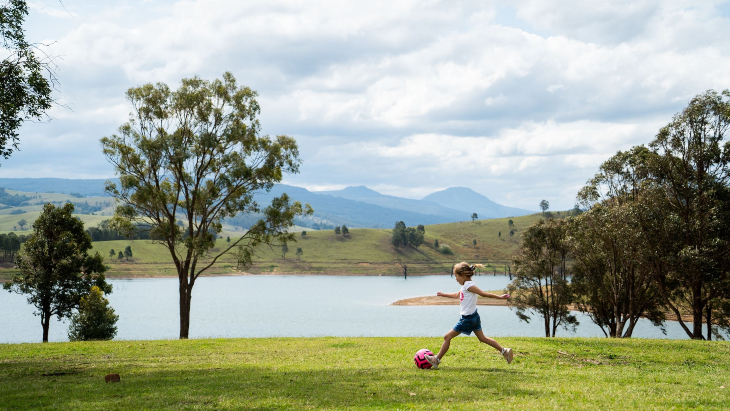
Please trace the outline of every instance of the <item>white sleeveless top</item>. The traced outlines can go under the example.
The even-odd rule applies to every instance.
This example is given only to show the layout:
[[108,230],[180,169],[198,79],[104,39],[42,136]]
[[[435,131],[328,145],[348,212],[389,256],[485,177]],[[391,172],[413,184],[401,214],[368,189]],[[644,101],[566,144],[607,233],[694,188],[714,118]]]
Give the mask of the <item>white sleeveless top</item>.
[[477,302],[478,294],[468,291],[468,288],[476,284],[472,281],[466,281],[460,290],[460,315],[469,315],[474,313],[477,309]]

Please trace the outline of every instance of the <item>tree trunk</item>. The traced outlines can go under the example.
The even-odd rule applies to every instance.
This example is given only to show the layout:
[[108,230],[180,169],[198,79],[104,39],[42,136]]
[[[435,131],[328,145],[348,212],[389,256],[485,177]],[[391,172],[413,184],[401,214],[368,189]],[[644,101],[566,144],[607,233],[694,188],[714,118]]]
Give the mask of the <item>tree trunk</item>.
[[709,302],[707,303],[706,312],[707,336],[707,341],[711,341],[712,335],[712,325],[711,320],[712,308],[712,304],[713,303]]
[[550,317],[549,313],[546,313],[546,314],[544,317],[545,333],[546,337],[550,337]]
[[692,339],[705,339],[702,332],[703,312],[703,305],[701,299],[701,284],[699,281],[695,281],[695,284],[693,284],[692,295],[693,325],[693,332]]
[[190,322],[190,308],[192,287],[189,287],[185,284],[181,282],[179,289],[180,299],[179,298],[180,316],[180,332],[179,339],[188,339]]
[[47,313],[43,312],[41,316],[41,319],[43,331],[43,338],[42,343],[48,343],[50,316],[51,318],[51,315]]

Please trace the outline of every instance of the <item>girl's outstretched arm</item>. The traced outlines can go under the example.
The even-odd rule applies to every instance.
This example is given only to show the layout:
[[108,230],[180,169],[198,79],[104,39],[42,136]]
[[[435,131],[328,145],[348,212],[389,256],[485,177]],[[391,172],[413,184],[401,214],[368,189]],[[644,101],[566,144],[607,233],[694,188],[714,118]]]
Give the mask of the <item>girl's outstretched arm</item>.
[[483,297],[493,298],[500,299],[506,299],[510,298],[510,295],[508,294],[497,295],[492,293],[485,292],[480,289],[475,285],[472,285],[472,286],[468,288],[468,291],[475,293]]
[[459,292],[451,293],[447,293],[437,292],[437,296],[440,296],[450,298],[459,298]]

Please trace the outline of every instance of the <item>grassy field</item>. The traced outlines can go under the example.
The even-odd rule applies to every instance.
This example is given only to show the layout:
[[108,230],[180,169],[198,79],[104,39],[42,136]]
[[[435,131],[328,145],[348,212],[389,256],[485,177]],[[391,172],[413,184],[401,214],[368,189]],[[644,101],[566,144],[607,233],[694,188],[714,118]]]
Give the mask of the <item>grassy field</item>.
[[[389,242],[391,230],[383,229],[351,229],[348,236],[336,235],[333,230],[321,231],[308,230],[306,237],[297,232],[296,242],[289,244],[289,251],[284,258],[279,247],[272,248],[264,247],[258,250],[253,265],[246,271],[253,273],[356,274],[371,275],[403,275],[399,261],[407,264],[409,273],[447,273],[454,262],[464,261],[489,264],[482,272],[505,273],[505,264],[516,250],[523,231],[542,216],[536,215],[512,218],[515,227],[508,227],[508,218],[471,221],[426,226],[425,239],[426,243],[417,249],[406,247],[395,249]],[[168,276],[176,274],[166,247],[144,240],[119,240],[93,243],[94,250],[101,253],[110,269],[107,275],[111,277]],[[222,257],[208,273],[214,275],[237,273],[235,257],[229,255]],[[109,251],[113,248],[117,253],[128,245],[132,247],[134,258],[118,260],[116,256],[110,258]],[[237,238],[237,232],[223,232],[212,254],[227,245],[226,237]],[[454,254],[446,255],[432,247],[437,238],[441,247],[448,245]],[[15,270],[7,268],[0,271],[0,279],[8,278]],[[303,252],[301,256],[294,254],[300,246]],[[99,216],[80,216],[84,218],[106,218]],[[510,229],[516,232],[511,238],[508,234]],[[477,245],[473,246],[473,240],[477,240]]]
[[[413,365],[412,354],[421,347],[438,348],[439,338],[281,338],[273,339],[232,339],[172,341],[133,341],[0,345],[0,409],[86,409],[90,410],[169,409],[509,409],[721,409],[730,407],[730,343],[665,340],[645,340],[502,338],[500,342],[515,349],[515,359],[510,366],[494,351],[472,338],[456,338],[438,370],[419,370]],[[104,383],[104,374],[120,373],[121,383]]]

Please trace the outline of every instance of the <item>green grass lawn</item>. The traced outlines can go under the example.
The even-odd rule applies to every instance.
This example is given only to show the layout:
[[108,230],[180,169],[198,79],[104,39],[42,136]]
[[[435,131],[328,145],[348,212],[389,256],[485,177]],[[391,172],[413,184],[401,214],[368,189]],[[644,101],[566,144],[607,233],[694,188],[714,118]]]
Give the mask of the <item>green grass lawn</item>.
[[[720,409],[730,407],[730,343],[665,340],[640,340],[516,338],[499,338],[500,342],[515,349],[515,361],[509,366],[495,351],[473,338],[456,338],[438,370],[419,370],[413,365],[412,354],[420,348],[438,349],[440,338],[306,338],[134,341],[0,345],[0,409],[86,409],[90,410],[143,409],[567,409]],[[120,373],[121,383],[104,383],[104,374]]]

